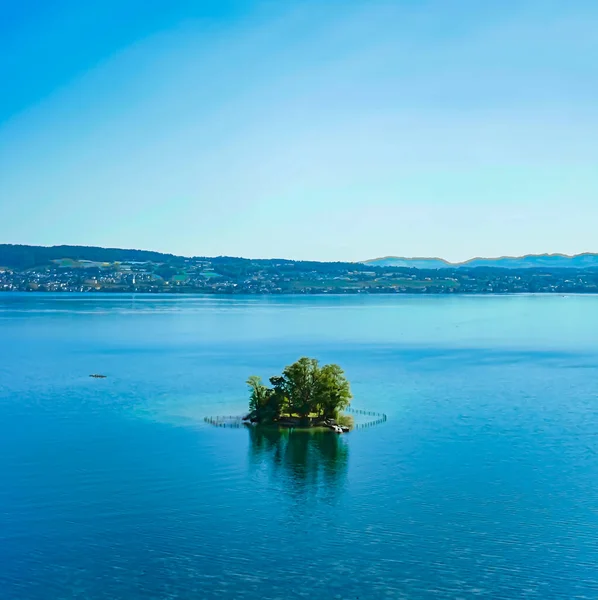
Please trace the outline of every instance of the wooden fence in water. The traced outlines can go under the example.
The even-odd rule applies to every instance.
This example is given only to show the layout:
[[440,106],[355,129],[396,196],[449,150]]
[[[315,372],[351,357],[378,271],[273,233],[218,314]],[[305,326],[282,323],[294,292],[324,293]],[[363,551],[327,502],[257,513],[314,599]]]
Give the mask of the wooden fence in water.
[[217,416],[215,417],[205,417],[204,422],[217,427],[223,427],[238,428],[246,426],[246,422],[239,416]]
[[[366,411],[352,408],[348,408],[343,412],[364,417],[371,417],[371,419],[358,423],[354,421],[352,429],[353,430],[376,426],[386,422],[387,418],[387,414],[370,411]],[[240,428],[250,425],[239,416],[230,415],[226,416],[205,417],[204,422],[217,427]]]
[[360,429],[374,426],[379,425],[387,421],[387,415],[384,413],[380,413],[372,411],[367,411],[353,408],[349,407],[350,408],[345,409],[345,412],[368,417],[373,417],[372,419],[367,421],[363,423],[355,423],[354,421],[353,429]]

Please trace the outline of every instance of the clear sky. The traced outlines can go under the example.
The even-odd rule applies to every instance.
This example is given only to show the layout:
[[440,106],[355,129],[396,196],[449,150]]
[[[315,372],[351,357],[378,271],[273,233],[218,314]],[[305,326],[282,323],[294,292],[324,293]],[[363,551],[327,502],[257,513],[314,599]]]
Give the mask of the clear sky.
[[478,255],[598,251],[598,2],[581,0],[270,0],[0,0],[0,243],[77,244],[143,248],[192,255],[224,255],[356,261],[384,255],[439,256],[456,261]]

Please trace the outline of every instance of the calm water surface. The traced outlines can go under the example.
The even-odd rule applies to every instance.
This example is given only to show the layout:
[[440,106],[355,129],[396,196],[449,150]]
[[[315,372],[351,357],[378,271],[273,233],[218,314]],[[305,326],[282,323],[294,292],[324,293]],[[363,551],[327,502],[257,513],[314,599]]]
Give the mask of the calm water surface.
[[[456,599],[483,598],[598,598],[598,297],[373,297],[255,298],[8,295],[0,297],[0,598],[20,600],[58,599],[366,598]],[[204,416],[241,413],[246,406],[245,378],[252,373],[268,377],[303,354],[342,364],[353,385],[355,407],[387,413],[387,423],[345,435],[277,434],[204,425]],[[88,378],[96,372],[109,375],[102,381]]]

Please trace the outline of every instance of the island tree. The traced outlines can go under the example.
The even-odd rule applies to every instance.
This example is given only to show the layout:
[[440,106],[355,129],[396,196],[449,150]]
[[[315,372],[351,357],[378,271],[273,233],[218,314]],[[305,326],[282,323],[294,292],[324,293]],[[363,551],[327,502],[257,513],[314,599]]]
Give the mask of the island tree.
[[251,418],[259,422],[274,422],[285,416],[296,416],[308,423],[311,417],[317,419],[336,418],[341,411],[349,406],[352,397],[349,384],[342,369],[337,364],[320,365],[316,359],[304,357],[284,369],[282,375],[269,378],[271,388],[265,385],[259,377],[251,376],[247,382],[251,393],[249,406]]

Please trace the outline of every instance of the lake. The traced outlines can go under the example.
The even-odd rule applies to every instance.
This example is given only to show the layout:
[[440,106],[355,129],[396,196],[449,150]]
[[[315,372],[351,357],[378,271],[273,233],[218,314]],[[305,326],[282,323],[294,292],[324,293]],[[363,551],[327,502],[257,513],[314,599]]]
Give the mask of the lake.
[[[0,308],[0,597],[12,600],[64,599],[367,598],[439,599],[598,598],[598,296],[486,296],[210,297],[2,294]],[[280,433],[241,428],[218,428],[203,422],[204,417],[244,413],[249,396],[244,382],[249,375],[271,376],[304,354],[342,365],[353,387],[353,407],[387,414],[387,422],[345,434]],[[106,373],[107,379],[91,379],[90,373]]]

